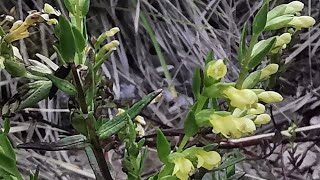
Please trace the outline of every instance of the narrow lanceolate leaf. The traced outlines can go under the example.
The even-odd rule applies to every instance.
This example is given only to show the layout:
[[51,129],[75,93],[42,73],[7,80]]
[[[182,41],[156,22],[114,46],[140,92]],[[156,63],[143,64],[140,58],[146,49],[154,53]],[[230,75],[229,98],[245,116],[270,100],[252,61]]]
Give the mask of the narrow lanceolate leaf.
[[7,173],[14,176],[19,180],[23,180],[23,179],[20,173],[17,168],[16,164],[16,160],[14,159],[12,159],[7,156],[2,152],[0,150],[0,170],[2,170]]
[[242,33],[239,45],[238,56],[238,60],[241,65],[241,63],[242,61],[245,56],[246,52],[246,45],[247,29],[247,23],[245,23],[242,30]]
[[72,26],[72,30],[75,38],[75,42],[76,48],[78,53],[80,53],[84,50],[86,46],[86,42],[85,39],[80,31],[74,26]]
[[33,106],[34,105],[40,101],[48,97],[49,93],[50,90],[52,86],[52,82],[51,81],[41,80],[39,81],[35,81],[37,82],[37,86],[33,88],[28,90],[27,96],[25,96],[23,97],[18,109],[21,109]]
[[168,155],[170,154],[171,150],[170,144],[165,136],[160,129],[157,129],[157,153],[160,160],[162,162],[166,164],[168,161]]
[[271,38],[265,41],[263,45],[259,46],[259,51],[252,56],[248,64],[248,69],[250,69],[254,68],[258,65],[260,64],[264,57],[266,57],[270,52],[273,48],[276,42],[276,38],[274,37],[275,38]]
[[52,81],[54,85],[60,89],[62,91],[68,95],[73,96],[75,96],[77,93],[77,91],[75,87],[72,83],[68,81],[55,76],[51,74],[47,74],[46,77]]
[[69,150],[82,149],[90,145],[90,144],[86,142],[86,137],[83,135],[74,135],[72,136],[66,137],[59,140],[55,142],[49,142],[51,143],[45,142],[35,142],[20,144],[16,147],[18,148],[29,149],[39,150],[52,151]]
[[87,14],[89,10],[90,4],[90,0],[82,0],[81,2],[80,0],[81,6],[81,13],[84,18]]
[[98,135],[100,139],[104,139],[119,131],[121,128],[125,126],[129,119],[134,119],[142,110],[145,107],[158,95],[162,92],[162,90],[158,90],[158,91],[153,92],[144,97],[143,99],[136,103],[129,109],[123,113],[117,116],[103,124],[97,131],[97,135]]
[[246,157],[239,153],[237,157],[229,157],[216,169],[215,170],[215,171],[224,169],[235,164],[240,162],[246,159]]
[[71,24],[70,23],[67,19],[62,16],[59,16],[59,21],[60,31],[64,33],[61,33],[60,35],[59,44],[60,52],[63,58],[67,63],[71,63],[74,61],[75,51],[76,49],[75,44],[75,40]]
[[192,87],[193,93],[195,98],[198,99],[196,98],[200,95],[201,91],[200,93],[201,85],[201,80],[200,67],[198,67],[200,66],[196,67],[193,77],[192,83]]
[[266,4],[265,2],[258,12],[255,17],[253,21],[253,34],[257,36],[263,31],[266,25],[267,21],[267,15],[269,8],[269,3],[267,2]]
[[30,180],[38,180],[40,170],[40,166],[38,165],[34,174],[30,174]]
[[207,55],[205,59],[205,65],[206,65],[214,59],[214,54],[213,50],[210,50]]
[[73,0],[64,0],[64,3],[68,11],[73,14],[75,13],[75,5]]
[[195,135],[198,131],[198,126],[196,122],[194,111],[193,109],[188,112],[190,113],[188,113],[184,123],[184,131],[186,136],[191,137]]

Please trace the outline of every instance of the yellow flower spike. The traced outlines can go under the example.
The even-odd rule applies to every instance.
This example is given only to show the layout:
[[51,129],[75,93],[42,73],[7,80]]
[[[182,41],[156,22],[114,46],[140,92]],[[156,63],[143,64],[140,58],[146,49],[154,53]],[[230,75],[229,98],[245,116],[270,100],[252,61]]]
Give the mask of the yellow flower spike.
[[279,69],[279,65],[277,64],[269,64],[269,65],[262,69],[261,70],[260,80],[262,80],[266,79],[271,75],[275,74],[278,70]]
[[173,160],[174,165],[175,163],[174,169],[172,175],[178,176],[177,177],[178,179],[183,180],[187,180],[194,172],[194,167],[192,163],[189,159],[187,159],[184,157],[177,157],[177,158]]
[[288,2],[287,7],[284,13],[285,14],[292,14],[302,11],[303,7],[304,9],[304,4],[302,2],[298,1],[294,1],[289,3]]
[[214,168],[218,167],[221,161],[221,156],[215,151],[210,151],[208,152],[202,149],[197,149],[195,153],[198,160],[197,167],[198,168],[202,167],[208,170],[212,170]]
[[61,12],[55,9],[49,4],[45,3],[44,5],[43,12],[44,12],[51,15],[52,14],[58,16],[62,15],[61,14]]
[[291,34],[289,33],[283,33],[282,35],[278,36],[277,37],[276,42],[272,51],[270,52],[273,53],[278,53],[281,49],[285,49],[287,44],[289,44],[291,40]]
[[144,117],[143,117],[139,115],[135,117],[137,118],[133,119],[138,123],[142,125],[146,125],[146,123],[144,119]]
[[289,23],[289,25],[294,27],[295,28],[299,30],[303,28],[308,28],[314,25],[316,22],[314,18],[309,16],[300,16],[298,17],[294,17]]
[[258,102],[258,98],[257,96],[252,90],[248,89],[243,89],[239,90],[233,87],[229,87],[224,90],[223,91],[224,94],[230,101],[231,106],[236,107],[242,110],[248,108],[249,108],[253,105]]
[[254,121],[255,124],[259,126],[264,124],[268,124],[270,122],[271,118],[268,114],[262,114],[258,115]]
[[279,93],[272,91],[266,91],[264,92],[263,92],[259,94],[258,95],[259,100],[263,101],[264,102],[270,104],[268,103],[273,103],[280,102],[284,99],[283,98]]
[[247,113],[248,114],[255,114],[253,115],[257,114],[261,114],[265,112],[265,106],[263,104],[259,103],[257,103],[255,107],[249,109]]
[[208,76],[216,80],[218,80],[222,78],[226,75],[227,71],[227,68],[222,59],[220,59],[216,61],[211,61],[208,65],[207,72],[207,76]]

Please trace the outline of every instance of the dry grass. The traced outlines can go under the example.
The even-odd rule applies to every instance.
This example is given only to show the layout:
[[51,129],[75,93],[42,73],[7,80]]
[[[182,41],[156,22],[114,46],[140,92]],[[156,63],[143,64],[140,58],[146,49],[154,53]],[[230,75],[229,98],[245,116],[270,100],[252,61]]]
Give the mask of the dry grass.
[[[233,80],[237,78],[239,70],[236,59],[236,53],[243,23],[254,15],[262,2],[250,0],[160,0],[139,0],[138,6],[131,1],[103,0],[90,0],[92,4],[87,23],[90,36],[96,36],[114,26],[121,28],[121,33],[115,38],[120,40],[120,47],[103,66],[103,72],[114,81],[113,91],[115,98],[119,100],[138,99],[150,91],[162,88],[166,89],[164,95],[159,104],[150,106],[144,112],[148,120],[167,127],[181,128],[186,111],[192,102],[191,89],[191,80],[194,68],[199,65],[203,67],[204,63],[203,59],[209,50],[213,49],[216,58],[227,58],[229,73],[226,80]],[[294,121],[300,126],[311,125],[310,119],[319,116],[320,102],[319,104],[320,76],[319,70],[320,56],[319,52],[320,38],[319,24],[300,34],[300,41],[292,47],[283,58],[292,64],[287,72],[282,75],[280,81],[283,87],[279,88],[286,97],[286,101],[275,108],[275,115],[277,123],[285,129]],[[54,141],[67,134],[57,128],[52,128],[43,121],[65,127],[69,125],[67,103],[63,93],[53,100],[40,102],[39,106],[20,113],[12,119],[13,131],[9,136],[15,144],[33,141]],[[40,152],[17,150],[19,167],[27,174],[29,170],[34,170],[40,163],[42,179],[88,179],[93,178],[93,174],[88,165],[83,152]],[[287,177],[287,179],[311,179],[317,166],[313,165],[306,169],[296,170],[290,174],[286,174],[289,170],[280,167],[284,166],[281,156],[291,146],[285,146],[274,154],[276,160],[246,161],[239,166],[239,170],[245,170],[248,174],[247,179],[259,178],[274,179]],[[43,25],[34,29],[34,33],[30,38],[18,43],[24,59],[35,58],[34,53],[40,53],[54,59],[53,50],[49,47],[53,42],[51,29]],[[173,83],[178,93],[178,98],[173,99],[169,92],[159,60],[151,42],[150,38],[141,24],[137,15],[140,11],[144,11],[150,24],[154,30],[172,77]],[[9,12],[10,7],[16,6],[18,19],[25,17],[26,12],[32,9],[40,10],[44,2],[48,2],[62,10],[62,0],[53,1],[31,0],[1,0],[0,5],[0,14]],[[0,74],[0,104],[4,103],[10,96],[16,93],[16,88],[21,82],[12,78],[3,70]],[[304,14],[309,14],[320,23],[319,1],[303,0],[306,6]],[[301,152],[313,152],[320,158],[318,145],[314,145],[310,148]],[[270,124],[260,129],[258,133],[273,132],[274,126]],[[289,1],[279,0],[271,2],[271,6]],[[147,133],[152,133],[152,128],[154,123],[150,123]],[[313,135],[320,135],[315,132],[307,132]],[[249,150],[256,151],[260,147],[256,147]],[[303,134],[300,136],[310,136],[310,134]]]

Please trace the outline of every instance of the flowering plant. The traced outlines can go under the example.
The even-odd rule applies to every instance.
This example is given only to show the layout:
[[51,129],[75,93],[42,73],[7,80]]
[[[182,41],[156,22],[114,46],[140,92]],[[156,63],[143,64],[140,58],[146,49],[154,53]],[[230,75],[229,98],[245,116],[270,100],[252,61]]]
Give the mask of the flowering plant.
[[[98,107],[105,104],[99,100],[102,91],[97,87],[108,82],[99,69],[104,62],[121,43],[117,40],[105,42],[119,33],[120,29],[115,27],[105,32],[95,39],[90,44],[85,21],[89,8],[90,0],[64,0],[65,5],[70,14],[66,18],[57,10],[46,3],[42,12],[31,11],[24,21],[20,20],[11,23],[15,20],[8,15],[0,24],[0,68],[5,70],[14,77],[25,78],[29,81],[18,89],[18,93],[12,97],[2,108],[2,116],[5,121],[4,128],[0,130],[0,179],[24,179],[16,166],[16,159],[12,145],[7,137],[10,127],[10,117],[20,110],[33,106],[40,101],[47,98],[52,99],[58,90],[63,92],[70,97],[70,117],[73,127],[78,134],[61,139],[53,144],[43,143],[41,147],[36,147],[45,150],[59,150],[84,149],[97,179],[113,179],[112,171],[105,158],[104,153],[109,151],[111,146],[101,147],[101,142],[116,136],[125,146],[124,156],[122,163],[123,169],[129,179],[141,179],[147,152],[144,136],[145,119],[138,114],[150,103],[155,103],[161,94],[161,90],[150,93],[126,110],[118,108],[118,112],[111,120],[97,113]],[[268,123],[271,119],[270,115],[266,113],[266,106],[273,103],[281,102],[283,98],[280,94],[272,90],[273,85],[271,80],[277,77],[277,73],[281,67],[279,62],[271,62],[269,56],[281,53],[291,41],[291,37],[302,29],[313,26],[316,22],[312,17],[300,15],[304,5],[298,1],[280,5],[269,11],[269,2],[265,1],[255,16],[250,31],[248,25],[244,26],[239,46],[238,57],[240,72],[238,79],[234,82],[226,82],[224,78],[228,72],[226,60],[214,58],[213,52],[209,52],[205,60],[205,67],[195,69],[192,86],[195,102],[190,109],[184,123],[184,136],[178,147],[172,147],[169,141],[161,130],[157,128],[157,150],[158,156],[163,165],[158,172],[149,177],[150,180],[181,179],[200,179],[207,173],[222,172],[226,178],[231,178],[235,173],[232,169],[237,162],[246,158],[237,151],[228,154],[219,149],[219,142],[225,142],[230,138],[238,138],[254,134],[257,128]],[[53,47],[60,63],[56,64],[46,57],[39,55],[40,61],[23,59],[17,47],[13,46],[13,42],[30,36],[29,28],[40,23],[46,23],[54,28],[54,33],[57,40]],[[204,146],[191,145],[187,143],[205,129],[210,129],[210,135],[215,138],[216,143]],[[284,33],[275,35],[260,41],[261,34],[271,31],[274,35],[280,31]],[[34,148],[33,143],[19,144],[20,148]],[[35,174],[30,176],[30,179],[37,179],[38,169]],[[249,35],[251,31],[249,44],[247,42]]]

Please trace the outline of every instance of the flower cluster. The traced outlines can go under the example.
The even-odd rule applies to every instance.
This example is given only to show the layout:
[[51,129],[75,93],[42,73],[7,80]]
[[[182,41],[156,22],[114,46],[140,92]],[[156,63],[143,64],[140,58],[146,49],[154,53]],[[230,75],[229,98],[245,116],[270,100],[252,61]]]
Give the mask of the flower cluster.
[[195,168],[194,164],[196,164],[196,168],[200,168],[202,167],[208,170],[211,170],[215,168],[220,164],[221,160],[221,156],[215,151],[206,151],[202,148],[194,146],[184,150],[184,151],[180,153],[176,152],[169,155],[169,159],[174,163],[174,167],[172,175],[175,175],[178,179],[182,180],[186,180],[192,175],[195,173]]

